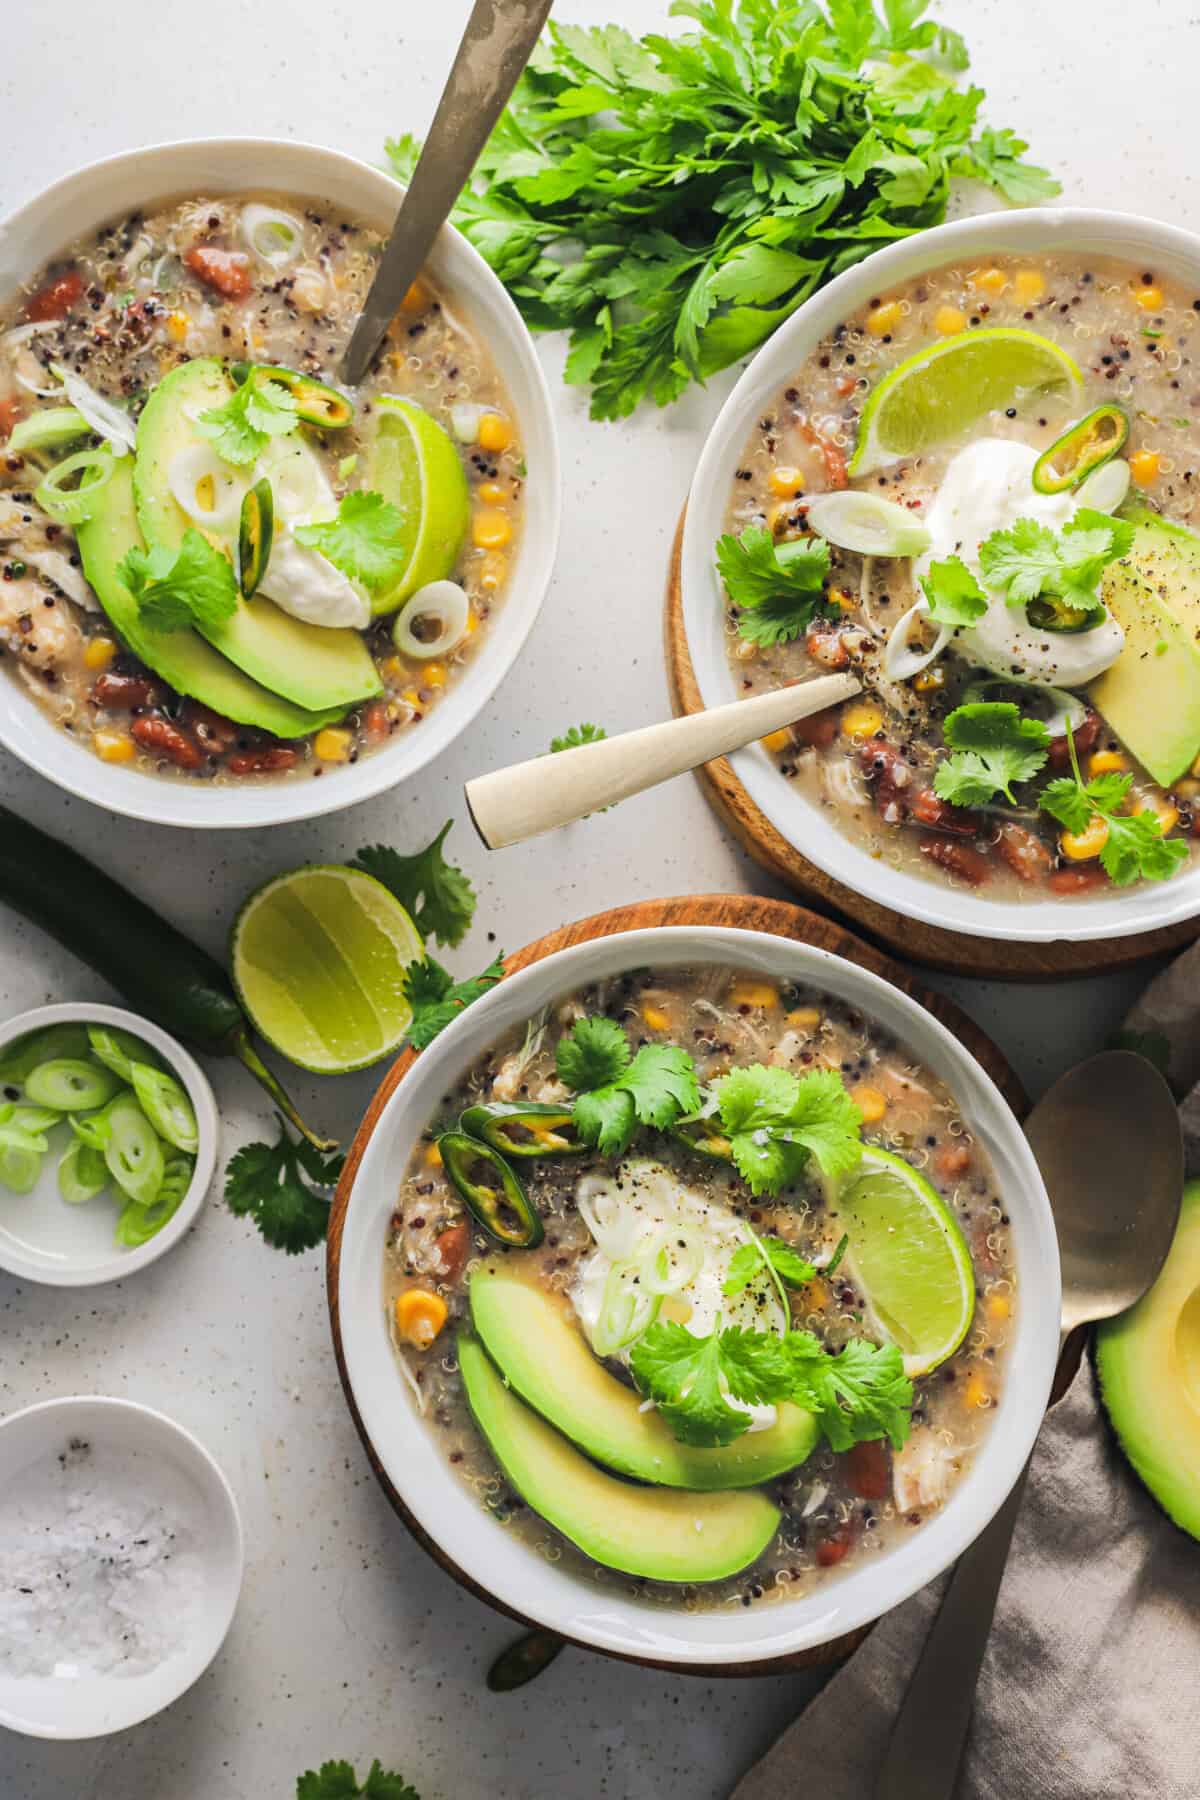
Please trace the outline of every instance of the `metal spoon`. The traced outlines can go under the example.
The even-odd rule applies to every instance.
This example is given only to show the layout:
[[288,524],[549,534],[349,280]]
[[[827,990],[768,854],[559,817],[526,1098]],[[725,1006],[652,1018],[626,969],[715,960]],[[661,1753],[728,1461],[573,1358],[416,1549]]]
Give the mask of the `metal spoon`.
[[[1050,1195],[1062,1257],[1062,1341],[1075,1329],[1125,1311],[1143,1296],[1158,1275],[1175,1234],[1183,1185],[1183,1156],[1177,1108],[1165,1080],[1147,1060],[1125,1050],[1094,1056],[1058,1080],[1031,1113],[1025,1129]],[[1026,1470],[991,1523],[959,1561],[902,1702],[875,1789],[875,1800],[952,1800],[976,1688],[1022,1494]]]
[[506,847],[578,819],[778,731],[861,691],[861,683],[853,675],[836,673],[561,752],[550,759],[541,756],[469,781],[464,790],[468,809],[483,842],[489,850]]
[[437,110],[341,366],[341,379],[355,387],[364,375],[404,297],[422,267],[436,236],[465,185],[530,56],[550,10],[551,0],[476,0]]

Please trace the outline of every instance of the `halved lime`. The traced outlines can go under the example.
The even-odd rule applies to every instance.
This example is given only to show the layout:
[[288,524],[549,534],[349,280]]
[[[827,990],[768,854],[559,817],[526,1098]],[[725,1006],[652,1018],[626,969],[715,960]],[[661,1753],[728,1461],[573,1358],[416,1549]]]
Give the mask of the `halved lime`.
[[897,366],[871,391],[860,421],[857,444],[847,470],[851,477],[867,474],[901,458],[921,452],[964,431],[993,409],[1010,407],[1027,397],[1056,393],[1073,398],[1083,383],[1078,363],[1063,349],[1038,333],[1017,328],[970,329],[929,345]]
[[927,1179],[900,1158],[875,1146],[866,1146],[861,1163],[835,1202],[840,1224],[849,1237],[847,1260],[882,1331],[901,1349],[908,1376],[925,1374],[947,1359],[961,1343],[971,1323],[975,1302],[974,1272],[967,1244],[953,1215]]
[[387,394],[376,399],[374,406],[364,485],[397,506],[405,518],[403,546],[409,557],[403,575],[393,587],[372,597],[372,610],[377,613],[392,611],[421,586],[452,574],[469,523],[470,507],[468,486],[457,447],[445,431],[418,404]]
[[336,865],[314,865],[283,874],[258,889],[244,904],[233,927],[230,954],[231,975],[243,1006],[259,1033],[291,1062],[320,1074],[343,1073],[369,1065],[399,1047],[411,1021],[411,1008],[403,990],[407,965],[423,957],[423,942],[408,913],[383,884],[364,872]]

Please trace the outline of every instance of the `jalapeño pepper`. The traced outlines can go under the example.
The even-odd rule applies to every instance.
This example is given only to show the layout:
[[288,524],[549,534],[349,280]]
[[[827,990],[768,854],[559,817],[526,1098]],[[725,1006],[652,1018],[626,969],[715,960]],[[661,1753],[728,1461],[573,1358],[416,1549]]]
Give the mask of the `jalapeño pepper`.
[[1032,474],[1033,487],[1038,493],[1055,494],[1074,489],[1090,474],[1107,462],[1124,446],[1129,434],[1129,417],[1117,404],[1106,404],[1096,408],[1062,434],[1036,461]]
[[286,388],[295,402],[297,417],[304,423],[324,430],[341,429],[349,424],[354,414],[354,407],[348,399],[334,388],[301,372],[282,367],[237,362],[232,365],[232,377],[239,386],[250,380],[257,382],[275,382]]
[[269,561],[273,540],[274,516],[272,489],[269,480],[264,477],[246,492],[242,503],[240,517],[238,555],[239,584],[244,598],[250,599],[258,588]]
[[669,1135],[676,1141],[693,1152],[710,1159],[732,1162],[732,1151],[728,1140],[717,1128],[717,1121],[711,1118],[698,1118],[679,1122],[671,1130]]
[[450,1131],[436,1140],[447,1176],[474,1218],[497,1242],[516,1249],[537,1246],[544,1237],[543,1225],[531,1206],[520,1178],[495,1148],[460,1131]]
[[521,1158],[566,1156],[582,1153],[587,1147],[578,1137],[570,1108],[540,1103],[492,1103],[474,1105],[463,1113],[460,1122],[461,1132],[486,1143],[504,1155]]

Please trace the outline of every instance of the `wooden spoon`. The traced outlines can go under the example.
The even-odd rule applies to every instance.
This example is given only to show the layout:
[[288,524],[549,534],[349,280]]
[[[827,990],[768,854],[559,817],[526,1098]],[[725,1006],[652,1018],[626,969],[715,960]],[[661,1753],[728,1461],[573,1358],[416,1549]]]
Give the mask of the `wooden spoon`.
[[858,678],[834,673],[747,699],[515,765],[469,781],[463,790],[471,817],[487,849],[501,849],[581,818],[782,729],[862,691]]

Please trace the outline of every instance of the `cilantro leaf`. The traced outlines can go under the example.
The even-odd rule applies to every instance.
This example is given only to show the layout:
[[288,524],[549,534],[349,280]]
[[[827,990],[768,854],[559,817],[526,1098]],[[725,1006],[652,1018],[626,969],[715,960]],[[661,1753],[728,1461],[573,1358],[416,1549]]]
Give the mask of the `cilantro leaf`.
[[993,532],[979,547],[980,572],[989,588],[1004,595],[1007,604],[1029,606],[1044,599],[1060,604],[1047,608],[1047,616],[1033,621],[1054,628],[1078,629],[1105,616],[1099,594],[1099,583],[1107,564],[1128,554],[1134,529],[1131,523],[1082,507],[1059,533],[1031,517],[1018,518],[1010,528]]
[[675,1437],[683,1443],[709,1447],[729,1444],[746,1431],[752,1420],[746,1411],[729,1405],[728,1394],[751,1403],[769,1401],[786,1393],[787,1373],[776,1336],[737,1329],[714,1332],[706,1336],[694,1335],[675,1322],[654,1323],[633,1346],[630,1355],[630,1369],[641,1392],[653,1400]]
[[1046,726],[1040,721],[1022,716],[1015,704],[1007,702],[974,701],[962,705],[949,714],[943,724],[943,737],[953,752],[936,766],[933,785],[936,795],[953,805],[967,807],[985,804],[1000,792],[1013,803],[1013,784],[1031,779],[1046,762],[1050,739]]
[[1109,772],[1082,782],[1073,736],[1068,726],[1068,744],[1073,774],[1050,781],[1039,795],[1039,805],[1071,834],[1082,833],[1095,818],[1108,827],[1100,855],[1101,866],[1115,886],[1126,886],[1139,879],[1167,880],[1189,858],[1185,841],[1164,836],[1161,819],[1151,810],[1128,813],[1121,810],[1128,800],[1133,778],[1129,773]]
[[633,1057],[620,1024],[600,1014],[580,1019],[556,1046],[556,1065],[560,1078],[577,1093],[572,1116],[582,1139],[610,1155],[622,1154],[628,1146],[639,1123],[663,1130],[700,1106],[700,1091],[692,1057],[681,1048],[654,1043],[642,1045]]
[[393,585],[405,571],[411,552],[405,518],[401,510],[375,491],[355,490],[343,495],[334,518],[296,526],[292,534],[303,547],[316,550],[351,580],[356,580],[372,591],[381,591]]
[[232,1156],[226,1170],[224,1196],[234,1215],[252,1217],[265,1241],[289,1254],[299,1254],[324,1240],[328,1221],[329,1197],[313,1191],[313,1186],[328,1189],[336,1184],[345,1158],[339,1153],[325,1155],[310,1145],[294,1140],[280,1117],[278,1141],[273,1145],[258,1141],[244,1146]]
[[194,527],[188,527],[176,551],[162,544],[147,550],[138,545],[129,550],[118,565],[119,575],[135,600],[142,620],[156,630],[170,631],[193,625],[215,627],[235,612],[240,598],[230,561]]
[[786,1123],[789,1142],[804,1148],[829,1180],[836,1181],[848,1174],[858,1165],[862,1154],[861,1138],[862,1116],[836,1071],[829,1069],[812,1070],[800,1079],[796,1101]]
[[701,1100],[699,1085],[692,1056],[683,1048],[657,1043],[640,1046],[629,1067],[620,1078],[620,1086],[631,1095],[639,1123],[665,1131],[681,1117],[698,1110]]
[[987,610],[987,596],[960,556],[952,555],[942,560],[931,562],[927,571],[921,578],[921,586],[928,603],[929,617],[935,622],[953,627],[970,626]]
[[819,611],[829,611],[824,599],[824,584],[830,570],[829,544],[821,538],[801,539],[777,545],[766,527],[750,526],[738,536],[726,533],[716,542],[718,569],[732,604],[739,610],[738,629],[742,636],[765,647],[794,639],[809,626]]
[[550,748],[551,753],[559,753],[569,749],[604,740],[608,735],[603,727],[592,723],[584,723],[578,726],[573,726],[563,735],[554,737],[551,741]]
[[637,1115],[632,1095],[619,1085],[610,1084],[576,1096],[572,1111],[573,1120],[582,1141],[598,1148],[604,1155],[621,1156],[628,1149],[637,1128]]
[[281,382],[251,377],[235,390],[232,396],[220,406],[203,411],[195,423],[199,433],[211,440],[222,459],[238,466],[249,465],[256,460],[272,437],[291,434],[300,424],[294,396]]
[[441,849],[454,821],[449,819],[425,850],[407,856],[380,844],[361,849],[349,866],[361,869],[383,883],[406,909],[424,940],[433,935],[440,945],[453,947],[460,943],[472,921],[477,904],[475,890],[460,868],[446,861]]
[[404,972],[404,992],[414,1010],[407,1036],[409,1044],[416,1050],[422,1050],[469,1005],[501,980],[504,974],[503,955],[498,953],[491,963],[477,976],[459,982],[431,956],[410,964]]
[[570,1032],[560,1039],[556,1049],[556,1066],[559,1077],[568,1086],[579,1092],[607,1085],[618,1080],[631,1062],[631,1052],[624,1032],[617,1022],[602,1015],[592,1015],[577,1020]]
[[772,1271],[785,1286],[800,1287],[813,1280],[816,1269],[783,1240],[771,1235],[759,1237],[756,1233],[751,1240],[737,1248],[730,1260],[727,1275],[722,1285],[722,1291],[727,1297],[739,1294],[766,1271]]
[[855,1167],[861,1155],[861,1118],[836,1071],[813,1070],[800,1079],[782,1068],[755,1066],[734,1069],[714,1084],[723,1131],[728,1139],[736,1167],[755,1195],[778,1192],[797,1183],[812,1159],[833,1180]]
[[399,1773],[383,1769],[378,1760],[374,1760],[361,1788],[352,1765],[345,1761],[327,1761],[316,1771],[309,1771],[300,1776],[297,1785],[296,1800],[420,1800],[418,1793]]
[[835,1451],[846,1451],[858,1442],[887,1437],[895,1450],[902,1448],[911,1428],[912,1382],[904,1373],[902,1355],[897,1345],[876,1346],[865,1339],[851,1339],[837,1355],[830,1355],[812,1333],[792,1331],[784,1342],[791,1374],[790,1398],[817,1415],[826,1439]]

